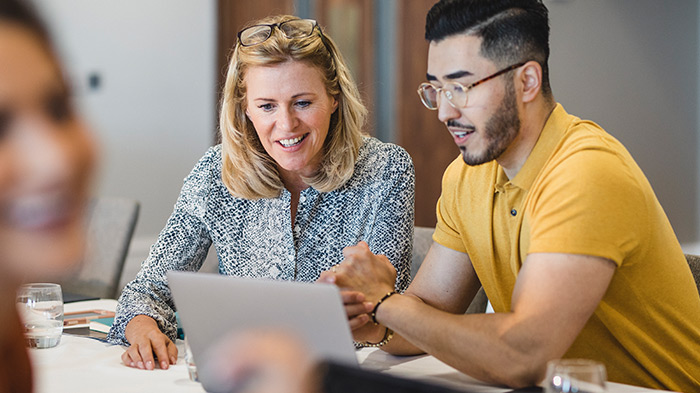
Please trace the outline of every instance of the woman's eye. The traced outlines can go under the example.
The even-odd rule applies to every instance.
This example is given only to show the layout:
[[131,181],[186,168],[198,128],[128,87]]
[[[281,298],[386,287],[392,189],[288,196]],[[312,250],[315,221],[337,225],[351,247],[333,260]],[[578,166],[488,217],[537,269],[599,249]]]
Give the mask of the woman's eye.
[[261,109],[264,111],[271,111],[273,109],[273,105],[269,103],[265,103],[267,104],[262,104],[257,107]]
[[53,94],[47,100],[45,109],[50,118],[58,122],[62,122],[67,120],[72,117],[72,109],[70,100],[68,96],[64,94]]
[[0,109],[0,140],[1,140],[9,133],[9,129],[11,125],[12,120],[12,116],[10,112],[11,111]]
[[311,105],[311,101],[305,100],[303,101],[298,101],[295,103],[297,107],[305,108]]

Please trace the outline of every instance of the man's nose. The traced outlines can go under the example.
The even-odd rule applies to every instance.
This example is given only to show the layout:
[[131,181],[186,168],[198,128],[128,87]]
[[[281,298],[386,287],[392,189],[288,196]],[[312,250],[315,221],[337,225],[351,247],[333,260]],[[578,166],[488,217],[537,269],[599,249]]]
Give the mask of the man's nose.
[[460,111],[451,104],[447,99],[444,94],[439,94],[437,99],[438,109],[438,119],[444,123],[450,120],[456,119],[460,117],[461,115]]

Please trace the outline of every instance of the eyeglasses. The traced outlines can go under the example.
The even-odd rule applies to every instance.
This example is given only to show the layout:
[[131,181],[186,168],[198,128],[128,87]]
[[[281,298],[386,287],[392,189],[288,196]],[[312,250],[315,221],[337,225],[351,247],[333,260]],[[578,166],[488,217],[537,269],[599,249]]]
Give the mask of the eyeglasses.
[[516,69],[526,64],[526,62],[522,62],[508,67],[475,82],[465,86],[457,82],[450,82],[441,87],[437,87],[429,83],[422,83],[419,87],[417,91],[420,98],[425,107],[431,110],[438,110],[438,98],[441,91],[452,107],[459,109],[467,106],[468,98],[468,92],[475,87],[512,70]]
[[261,24],[248,27],[242,30],[237,34],[240,45],[245,47],[252,46],[262,43],[271,37],[273,29],[276,27],[284,34],[287,39],[292,39],[305,38],[311,36],[316,26],[322,34],[320,27],[316,21],[311,19],[293,19],[284,22],[272,24]]

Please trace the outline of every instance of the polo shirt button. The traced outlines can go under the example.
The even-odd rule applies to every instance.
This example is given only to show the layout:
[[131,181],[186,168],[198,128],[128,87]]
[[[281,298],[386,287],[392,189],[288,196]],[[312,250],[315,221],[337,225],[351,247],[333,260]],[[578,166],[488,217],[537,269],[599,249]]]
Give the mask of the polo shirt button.
[[294,261],[295,257],[294,255],[289,255],[288,258],[289,261],[292,262]]
[[510,213],[512,216],[516,216],[517,214],[517,210],[513,208],[514,209],[511,209]]
[[299,202],[302,203],[304,203],[306,201],[306,197],[302,195],[303,196],[300,196]]

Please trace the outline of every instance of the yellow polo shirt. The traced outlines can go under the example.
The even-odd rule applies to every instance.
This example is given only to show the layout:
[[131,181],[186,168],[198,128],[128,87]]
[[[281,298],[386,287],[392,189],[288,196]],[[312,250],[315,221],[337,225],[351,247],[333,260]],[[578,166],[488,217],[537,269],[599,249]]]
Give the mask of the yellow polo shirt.
[[496,161],[470,168],[459,156],[445,172],[437,208],[438,221],[434,237],[436,242],[457,251],[467,253],[496,312],[508,312],[516,279],[527,254],[546,252],[597,256],[614,261],[618,266],[605,296],[565,356],[595,359],[605,363],[610,381],[687,392],[700,392],[700,296],[675,234],[646,177],[622,144],[594,123],[567,114],[561,105],[557,105],[548,120],[533,150],[519,173],[510,181]]

